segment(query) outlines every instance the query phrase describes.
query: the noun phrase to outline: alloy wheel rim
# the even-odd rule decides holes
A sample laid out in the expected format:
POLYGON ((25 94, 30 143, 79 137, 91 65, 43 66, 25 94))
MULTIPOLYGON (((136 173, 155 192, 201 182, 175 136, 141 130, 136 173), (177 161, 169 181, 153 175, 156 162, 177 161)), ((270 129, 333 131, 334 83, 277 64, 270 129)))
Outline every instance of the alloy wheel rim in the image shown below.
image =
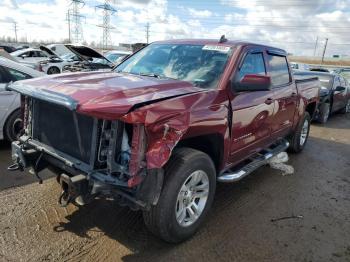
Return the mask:
POLYGON ((180 226, 185 227, 189 226, 193 224, 198 220, 202 213, 205 208, 208 197, 209 191, 209 180, 208 176, 205 172, 201 170, 197 170, 190 175, 182 185, 178 194, 175 209, 176 220, 180 226))
POLYGON ((300 136, 300 146, 303 146, 305 143, 307 138, 309 126, 309 122, 306 118, 305 121, 304 121, 300 136))

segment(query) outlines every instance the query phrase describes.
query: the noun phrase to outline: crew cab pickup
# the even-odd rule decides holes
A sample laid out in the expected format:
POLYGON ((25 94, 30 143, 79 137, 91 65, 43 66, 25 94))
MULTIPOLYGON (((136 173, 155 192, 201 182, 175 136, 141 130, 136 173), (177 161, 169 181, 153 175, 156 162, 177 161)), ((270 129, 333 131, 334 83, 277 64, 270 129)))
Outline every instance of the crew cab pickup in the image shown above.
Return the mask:
POLYGON ((221 40, 172 40, 152 43, 129 57, 111 72, 89 72, 59 75, 18 82, 11 85, 9 89, 21 93, 23 102, 24 132, 19 141, 12 143, 12 156, 15 163, 8 168, 12 170, 30 168, 32 173, 38 176, 41 170, 48 167, 55 172, 63 190, 59 200, 62 206, 72 202, 81 205, 86 204, 95 197, 107 196, 135 209, 141 209, 147 226, 153 233, 168 242, 181 242, 194 234, 207 214, 212 204, 217 182, 235 182, 251 173, 275 155, 286 150, 300 152, 307 142, 311 119, 315 112, 319 98, 319 82, 317 78, 294 81, 285 51, 272 47, 244 42, 221 40))

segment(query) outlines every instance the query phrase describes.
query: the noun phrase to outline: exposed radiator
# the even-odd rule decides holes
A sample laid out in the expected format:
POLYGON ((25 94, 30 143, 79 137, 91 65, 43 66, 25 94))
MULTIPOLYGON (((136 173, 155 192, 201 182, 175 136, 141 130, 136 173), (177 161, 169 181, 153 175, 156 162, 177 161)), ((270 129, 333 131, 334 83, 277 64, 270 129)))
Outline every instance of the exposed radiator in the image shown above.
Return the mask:
POLYGON ((33 139, 71 156, 83 162, 88 163, 90 162, 91 147, 93 132, 94 121, 92 117, 79 114, 61 106, 39 100, 33 100, 33 139))

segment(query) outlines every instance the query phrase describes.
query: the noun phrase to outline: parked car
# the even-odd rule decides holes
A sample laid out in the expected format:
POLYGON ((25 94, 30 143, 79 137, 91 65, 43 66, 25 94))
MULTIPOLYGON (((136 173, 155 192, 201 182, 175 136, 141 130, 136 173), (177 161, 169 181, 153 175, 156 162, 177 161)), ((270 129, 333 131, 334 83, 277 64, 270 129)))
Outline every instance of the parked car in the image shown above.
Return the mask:
POLYGON ((9 168, 14 170, 32 167, 35 174, 48 167, 55 171, 63 189, 59 202, 64 206, 71 202, 81 205, 86 204, 97 195, 113 198, 134 209, 141 209, 147 227, 156 235, 168 242, 180 242, 192 236, 202 223, 212 204, 217 182, 236 182, 267 163, 268 159, 288 149, 293 152, 301 152, 307 143, 311 118, 315 113, 319 97, 319 80, 315 78, 295 81, 284 50, 262 45, 221 39, 219 40, 172 40, 153 43, 128 58, 112 72, 89 72, 60 75, 38 80, 28 80, 12 85, 8 89, 21 93, 24 98, 25 133, 18 142, 12 143, 12 156, 15 163, 9 168))
POLYGON ((6 85, 11 82, 42 76, 43 74, 37 71, 5 58, 0 57, 0 140, 5 138, 10 141, 13 141, 17 139, 19 135, 22 128, 22 122, 20 112, 20 96, 17 92, 9 91, 5 90, 6 85))
POLYGON ((296 79, 300 79, 314 77, 319 77, 321 85, 320 96, 320 101, 317 113, 315 117, 316 120, 322 123, 326 123, 330 115, 335 112, 339 111, 343 113, 346 113, 350 111, 350 86, 348 80, 342 76, 338 74, 333 74, 324 72, 320 72, 300 71, 299 72, 295 71, 294 75, 296 79))
POLYGON ((339 74, 345 78, 349 81, 350 81, 350 68, 342 68, 334 70, 334 73, 339 74))
POLYGON ((292 69, 301 70, 310 70, 310 66, 307 64, 292 62, 290 62, 290 65, 292 69))
POLYGON ((113 50, 105 53, 105 57, 111 61, 116 65, 120 63, 125 57, 131 54, 131 51, 113 50))
POLYGON ((7 53, 11 53, 17 50, 16 49, 16 48, 12 46, 6 45, 0 45, 0 49, 2 49, 6 51, 7 53))
POLYGON ((82 61, 82 59, 78 58, 75 54, 71 53, 63 57, 56 54, 55 52, 48 48, 44 46, 40 46, 39 48, 47 55, 48 59, 43 61, 39 62, 40 67, 39 67, 41 72, 42 71, 49 75, 52 74, 57 74, 62 73, 64 67, 67 66, 76 64, 82 61))
POLYGON ((41 50, 39 49, 29 48, 25 48, 27 49, 23 49, 12 52, 11 55, 16 58, 18 62, 28 64, 36 64, 41 61, 47 60, 49 58, 47 54, 41 50))
POLYGON ((114 63, 104 56, 95 50, 86 46, 78 45, 66 44, 65 47, 79 58, 79 62, 64 66, 63 68, 63 72, 67 72, 88 71, 110 71, 115 65, 114 63))

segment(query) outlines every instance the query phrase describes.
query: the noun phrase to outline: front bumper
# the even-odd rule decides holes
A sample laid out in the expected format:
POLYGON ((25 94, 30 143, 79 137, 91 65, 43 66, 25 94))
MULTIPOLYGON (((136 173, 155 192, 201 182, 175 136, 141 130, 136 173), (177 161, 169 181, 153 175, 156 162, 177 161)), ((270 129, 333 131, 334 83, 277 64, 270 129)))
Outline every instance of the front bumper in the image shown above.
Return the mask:
POLYGON ((130 188, 127 182, 121 181, 111 175, 106 173, 105 170, 94 170, 91 166, 63 153, 58 151, 28 137, 24 136, 20 138, 20 141, 12 142, 12 159, 14 164, 9 167, 9 170, 21 170, 30 169, 31 173, 35 175, 40 179, 39 173, 44 169, 48 168, 56 173, 57 179, 61 185, 63 192, 58 201, 64 206, 70 202, 75 202, 82 205, 88 202, 96 196, 106 196, 116 199, 122 204, 127 205, 133 209, 149 209, 151 205, 156 205, 162 188, 163 180, 163 170, 159 169, 143 170, 141 175, 143 178, 142 182, 137 186, 130 188))

